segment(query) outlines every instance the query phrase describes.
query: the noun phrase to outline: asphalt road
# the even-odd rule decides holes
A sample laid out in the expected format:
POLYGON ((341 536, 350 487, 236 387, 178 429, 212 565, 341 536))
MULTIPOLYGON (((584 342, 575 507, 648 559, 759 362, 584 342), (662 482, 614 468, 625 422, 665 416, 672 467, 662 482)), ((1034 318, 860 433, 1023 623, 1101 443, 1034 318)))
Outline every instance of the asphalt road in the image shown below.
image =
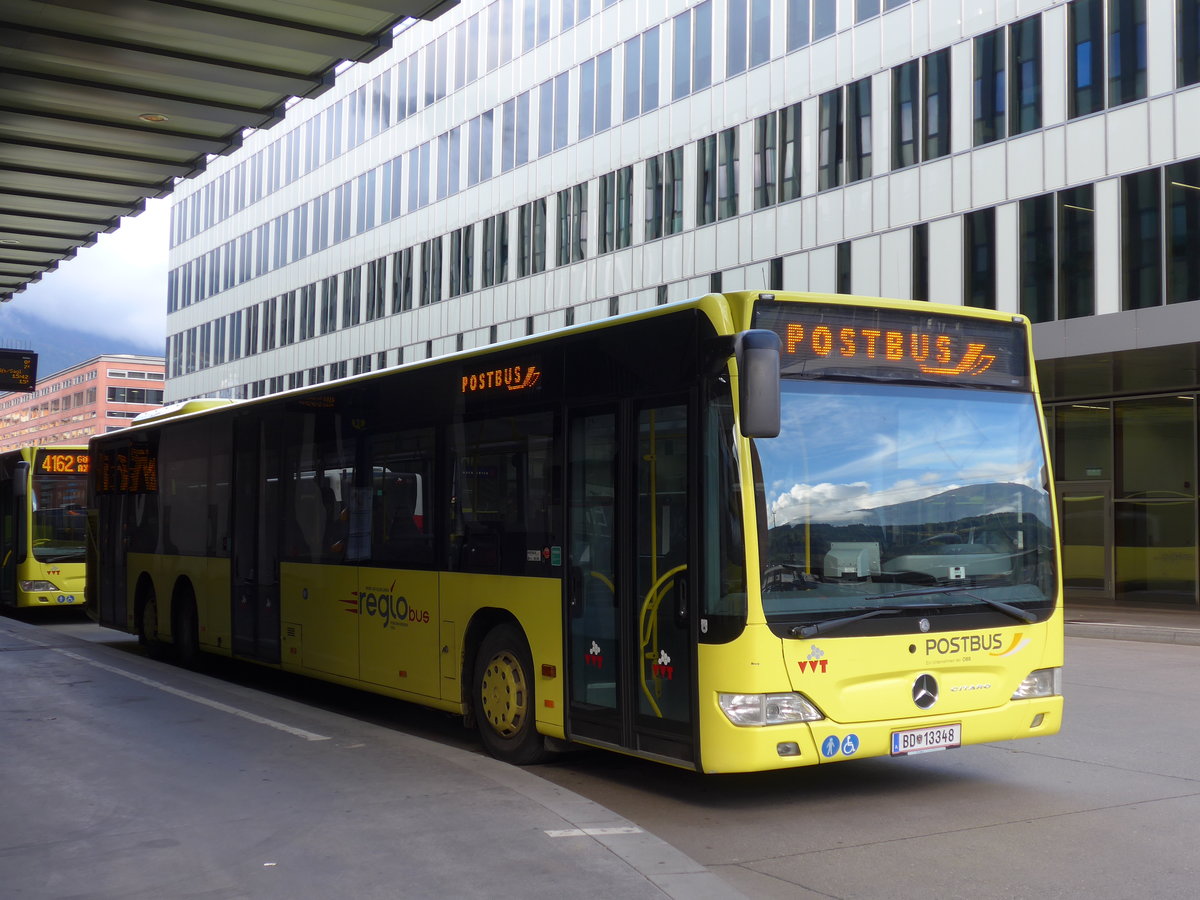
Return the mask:
MULTIPOLYGON (((1200 817, 1200 647, 1068 637, 1065 728, 1056 737, 967 748, 898 760, 860 760, 792 772, 741 776, 702 777, 651 763, 589 750, 528 770, 548 786, 585 798, 671 844, 736 890, 751 898, 1068 898, 1194 897, 1200 883, 1200 866, 1194 851, 1200 817)), ((344 742, 391 747, 408 735, 481 761, 473 737, 449 718, 402 704, 249 667, 221 663, 201 674, 187 673, 198 690, 211 678, 265 716, 328 727, 326 715, 353 720, 344 742)), ((312 816, 305 799, 344 828, 354 828, 332 811, 330 796, 370 797, 365 781, 386 771, 386 758, 330 770, 326 762, 316 793, 305 751, 292 746, 270 771, 197 773, 234 802, 239 789, 258 791, 257 778, 270 778, 272 796, 287 795, 297 821, 312 816)), ((139 651, 124 637, 75 619, 45 625, 46 633, 102 642, 134 654, 139 651)), ((165 785, 162 772, 151 772, 127 789, 151 794, 165 785)), ((411 832, 383 814, 381 843, 411 832)), ((527 829, 514 838, 514 852, 540 852, 527 829)), ((236 753, 248 754, 240 722, 226 733, 236 753)), ((290 878, 304 885, 305 856, 289 856, 290 878)), ((189 720, 176 715, 158 722, 157 728, 189 731, 189 720)), ((518 896, 499 878, 480 896, 518 896)), ((279 831, 309 846, 315 837, 296 826, 279 831)), ((596 896, 623 896, 619 883, 606 884, 596 896)), ((178 797, 165 797, 165 816, 178 805, 178 797)), ((104 768, 93 758, 85 768, 97 776, 104 768)), ((154 740, 151 721, 137 740, 154 740)), ((315 879, 321 859, 308 858, 315 879)), ((480 859, 499 848, 479 847, 480 859)), ((211 835, 219 858, 221 836, 211 835)), ((412 888, 425 884, 414 871, 412 888)), ((388 896, 423 896, 410 890, 388 896)))

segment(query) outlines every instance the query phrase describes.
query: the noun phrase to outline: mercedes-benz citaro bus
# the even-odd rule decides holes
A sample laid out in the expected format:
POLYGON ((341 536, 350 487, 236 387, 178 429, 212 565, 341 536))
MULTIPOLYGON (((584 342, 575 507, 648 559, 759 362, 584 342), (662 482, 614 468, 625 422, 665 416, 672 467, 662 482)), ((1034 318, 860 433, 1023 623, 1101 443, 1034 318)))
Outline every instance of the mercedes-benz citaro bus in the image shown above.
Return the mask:
POLYGON ((1062 720, 1063 623, 1055 514, 1027 320, 971 308, 831 295, 745 292, 706 296, 404 366, 196 412, 189 405, 92 441, 89 608, 104 625, 134 632, 155 652, 171 647, 186 662, 203 652, 242 658, 461 714, 496 758, 530 763, 569 743, 602 747, 705 772, 754 771, 939 750, 1057 732, 1062 720))
POLYGON ((86 446, 51 446, 47 445, 0 452, 0 608, 84 606, 87 465, 89 458, 86 446))

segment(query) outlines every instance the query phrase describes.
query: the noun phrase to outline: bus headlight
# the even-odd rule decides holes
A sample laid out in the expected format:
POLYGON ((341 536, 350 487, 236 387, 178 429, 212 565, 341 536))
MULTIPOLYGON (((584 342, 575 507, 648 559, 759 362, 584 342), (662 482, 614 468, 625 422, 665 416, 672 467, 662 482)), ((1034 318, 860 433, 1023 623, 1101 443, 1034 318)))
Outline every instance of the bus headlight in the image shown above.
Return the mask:
POLYGON ((1036 670, 1026 677, 1012 696, 1014 700, 1038 698, 1061 695, 1062 691, 1062 671, 1060 667, 1036 670))
POLYGON ((57 592, 57 588, 53 583, 43 580, 38 580, 34 581, 19 581, 20 590, 27 592, 57 592))
POLYGON ((825 717, 805 696, 795 693, 751 694, 730 694, 722 693, 717 696, 720 707, 732 724, 740 726, 759 726, 818 721, 825 717))

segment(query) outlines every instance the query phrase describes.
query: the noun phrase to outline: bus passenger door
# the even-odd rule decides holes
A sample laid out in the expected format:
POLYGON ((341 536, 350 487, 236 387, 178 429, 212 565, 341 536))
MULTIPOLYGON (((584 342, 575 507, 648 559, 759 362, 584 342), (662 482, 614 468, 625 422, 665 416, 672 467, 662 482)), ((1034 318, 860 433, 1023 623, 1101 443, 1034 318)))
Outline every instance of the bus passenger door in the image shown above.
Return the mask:
POLYGON ((620 746, 653 756, 691 761, 693 757, 694 652, 692 636, 689 476, 688 403, 680 402, 660 405, 622 404, 611 409, 582 413, 571 418, 569 452, 569 570, 567 588, 571 732, 574 736, 620 746))
POLYGON ((279 558, 278 536, 280 516, 280 489, 278 436, 282 431, 275 422, 257 417, 243 416, 235 421, 234 434, 231 584, 233 653, 271 663, 280 661, 279 558))

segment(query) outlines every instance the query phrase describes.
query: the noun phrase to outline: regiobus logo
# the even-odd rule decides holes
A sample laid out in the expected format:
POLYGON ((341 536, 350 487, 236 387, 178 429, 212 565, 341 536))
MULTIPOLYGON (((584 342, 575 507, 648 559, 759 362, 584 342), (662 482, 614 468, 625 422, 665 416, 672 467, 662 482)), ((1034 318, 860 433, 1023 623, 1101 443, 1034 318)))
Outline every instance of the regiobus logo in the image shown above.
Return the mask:
POLYGON ((405 596, 395 594, 395 582, 389 588, 370 588, 360 591, 351 592, 352 599, 345 601, 347 611, 380 619, 384 628, 395 625, 420 624, 428 624, 431 620, 430 612, 413 606, 405 596))

